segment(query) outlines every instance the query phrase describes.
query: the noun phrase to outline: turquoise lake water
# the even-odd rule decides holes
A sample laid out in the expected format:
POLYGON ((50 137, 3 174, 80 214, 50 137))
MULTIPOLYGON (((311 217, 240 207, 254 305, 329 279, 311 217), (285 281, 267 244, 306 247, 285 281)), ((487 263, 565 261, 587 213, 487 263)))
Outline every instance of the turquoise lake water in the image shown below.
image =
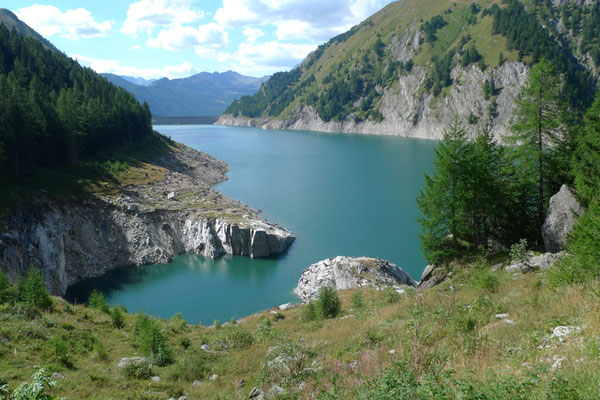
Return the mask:
POLYGON ((170 264, 118 269, 104 276, 80 283, 69 290, 68 298, 83 302, 94 287, 103 290, 111 304, 124 304, 130 312, 143 311, 153 315, 168 318, 180 311, 190 323, 211 324, 215 319, 225 321, 298 299, 292 292, 304 268, 322 259, 339 255, 377 257, 391 260, 418 280, 425 265, 418 238, 417 209, 415 199, 424 183, 424 174, 432 172, 437 142, 417 139, 292 131, 271 131, 254 128, 200 126, 155 126, 157 130, 175 140, 225 161, 229 164, 228 181, 215 186, 217 190, 262 212, 263 217, 292 231, 298 237, 289 250, 277 258, 263 259, 229 256, 215 260, 189 255, 177 257, 170 264))

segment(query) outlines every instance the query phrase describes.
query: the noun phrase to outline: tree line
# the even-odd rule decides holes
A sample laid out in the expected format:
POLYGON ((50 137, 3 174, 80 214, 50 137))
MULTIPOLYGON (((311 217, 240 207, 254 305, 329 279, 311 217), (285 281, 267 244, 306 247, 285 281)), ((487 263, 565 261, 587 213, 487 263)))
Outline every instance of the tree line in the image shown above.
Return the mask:
POLYGON ((90 69, 82 67, 75 61, 61 53, 47 48, 38 40, 22 36, 14 30, 9 31, 4 25, 0 25, 0 131, 0 163, 4 177, 19 177, 30 174, 37 166, 50 167, 65 164, 74 164, 101 151, 109 151, 127 143, 139 142, 152 133, 151 115, 147 104, 140 105, 130 93, 111 84, 90 69))
POLYGON ((568 242, 569 256, 563 259, 556 279, 569 282, 600 276, 600 202, 600 91, 582 121, 573 123, 573 110, 562 94, 565 80, 553 64, 543 58, 532 68, 529 79, 515 107, 515 115, 509 129, 510 134, 504 143, 498 143, 487 128, 480 129, 473 139, 464 127, 458 116, 444 134, 444 138, 436 152, 435 174, 426 178, 425 186, 417 198, 422 232, 420 238, 426 259, 432 264, 443 264, 473 249, 485 249, 495 243, 507 248, 523 239, 534 248, 542 248, 541 228, 545 218, 550 197, 564 184, 574 186, 578 198, 589 209, 577 224, 568 242))

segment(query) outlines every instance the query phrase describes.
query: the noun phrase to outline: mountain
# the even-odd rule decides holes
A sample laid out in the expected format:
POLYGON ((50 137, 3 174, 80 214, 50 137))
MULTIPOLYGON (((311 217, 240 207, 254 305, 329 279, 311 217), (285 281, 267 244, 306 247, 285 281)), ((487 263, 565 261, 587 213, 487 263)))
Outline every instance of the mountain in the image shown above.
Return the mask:
POLYGON ((480 0, 472 2, 449 2, 445 0, 402 0, 392 3, 349 31, 332 39, 308 56, 301 65, 289 72, 276 73, 255 96, 245 97, 233 103, 217 123, 227 125, 254 125, 266 128, 274 128, 397 135, 427 138, 441 138, 443 131, 457 113, 473 128, 489 125, 497 137, 504 133, 512 117, 514 103, 527 79, 530 66, 542 57, 550 60, 566 78, 565 94, 577 108, 589 105, 596 85, 600 60, 600 3, 587 0, 545 2, 529 0, 480 0))
POLYGON ((137 85, 144 86, 148 86, 157 80, 155 79, 151 79, 147 80, 143 78, 139 77, 123 76, 120 77, 128 81, 137 85))
POLYGON ((15 29, 19 34, 36 39, 43 43, 45 47, 53 50, 57 50, 51 43, 30 27, 19 19, 14 13, 9 10, 4 8, 0 8, 0 24, 4 24, 9 30, 15 29))
POLYGON ((257 78, 244 76, 232 71, 221 73, 211 73, 203 72, 187 78, 170 80, 165 78, 150 82, 136 78, 127 77, 110 74, 103 74, 110 82, 131 92, 141 102, 147 102, 153 115, 159 117, 173 117, 219 115, 224 111, 231 102, 245 95, 253 95, 267 78, 257 78))

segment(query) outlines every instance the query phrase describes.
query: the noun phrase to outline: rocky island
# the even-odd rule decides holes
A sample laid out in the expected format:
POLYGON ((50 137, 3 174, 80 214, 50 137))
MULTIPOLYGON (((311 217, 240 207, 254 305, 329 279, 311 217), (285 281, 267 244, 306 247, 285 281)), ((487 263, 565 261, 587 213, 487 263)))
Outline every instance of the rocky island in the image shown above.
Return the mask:
POLYGON ((19 209, 2 219, 3 230, 0 234, 0 263, 11 280, 15 281, 34 263, 44 272, 47 285, 53 294, 64 295, 69 286, 79 281, 101 275, 114 268, 168 262, 176 255, 190 253, 213 258, 228 254, 256 257, 264 257, 283 252, 295 239, 294 235, 285 229, 260 218, 259 212, 227 197, 212 189, 212 185, 226 180, 227 164, 206 154, 182 145, 175 145, 171 150, 145 166, 140 182, 107 192, 99 191, 82 202, 74 201, 66 203, 44 199, 36 207, 19 209))

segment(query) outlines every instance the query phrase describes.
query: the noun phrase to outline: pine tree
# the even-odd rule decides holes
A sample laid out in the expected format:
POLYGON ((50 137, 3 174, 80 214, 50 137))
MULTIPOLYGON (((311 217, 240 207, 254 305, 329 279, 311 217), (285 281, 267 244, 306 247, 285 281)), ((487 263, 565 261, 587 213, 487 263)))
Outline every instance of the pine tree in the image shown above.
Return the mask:
POLYGON ((544 221, 549 192, 548 166, 555 147, 561 145, 564 133, 561 117, 562 113, 561 94, 561 79, 555 67, 543 58, 537 65, 532 68, 528 81, 523 90, 521 99, 516 103, 515 118, 510 128, 512 132, 508 142, 516 145, 522 169, 526 169, 529 175, 535 178, 533 183, 537 190, 537 199, 536 212, 537 216, 536 225, 539 231, 538 239, 541 244, 541 227, 544 221))
POLYGON ((575 185, 580 198, 587 204, 591 203, 593 199, 600 194, 600 91, 595 101, 585 115, 585 124, 584 133, 580 138, 576 153, 576 160, 574 169, 575 177, 575 185))

